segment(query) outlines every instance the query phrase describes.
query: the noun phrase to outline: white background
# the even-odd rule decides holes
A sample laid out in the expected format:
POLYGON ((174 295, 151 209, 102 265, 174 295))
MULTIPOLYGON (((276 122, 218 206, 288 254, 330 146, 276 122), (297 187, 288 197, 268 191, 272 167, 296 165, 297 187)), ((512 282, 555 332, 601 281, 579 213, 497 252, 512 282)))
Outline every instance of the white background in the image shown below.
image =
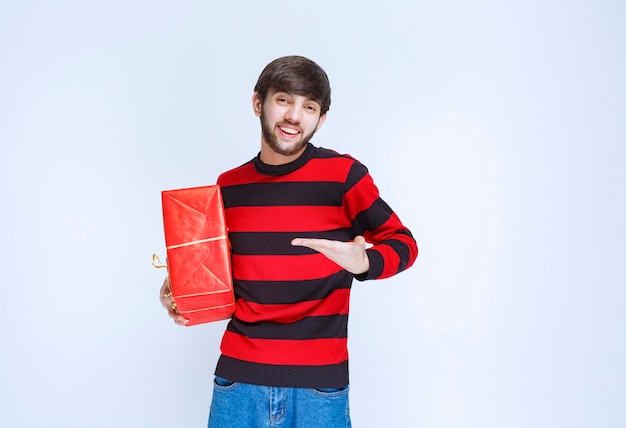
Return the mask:
POLYGON ((354 285, 350 329, 352 418, 355 427, 623 427, 626 423, 626 276, 624 272, 626 153, 626 3, 618 1, 319 1, 315 2, 105 1, 17 1, 0 1, 0 243, 3 305, 0 314, 0 427, 205 427, 223 323, 183 328, 171 324, 156 297, 163 275, 149 264, 153 251, 163 255, 160 190, 214 183, 219 173, 253 158, 261 146, 258 120, 252 113, 250 99, 258 74, 271 59, 288 54, 306 55, 320 64, 330 76, 334 96, 328 120, 313 142, 355 156, 369 167, 385 199, 413 232, 421 249, 416 266, 393 279, 354 285))

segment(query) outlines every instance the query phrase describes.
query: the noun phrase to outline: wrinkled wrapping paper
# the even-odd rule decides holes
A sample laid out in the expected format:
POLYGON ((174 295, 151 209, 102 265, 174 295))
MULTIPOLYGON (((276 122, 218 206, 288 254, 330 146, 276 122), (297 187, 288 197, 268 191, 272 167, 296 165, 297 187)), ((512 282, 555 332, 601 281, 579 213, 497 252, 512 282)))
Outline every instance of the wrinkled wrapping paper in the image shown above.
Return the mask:
POLYGON ((163 191, 162 196, 163 217, 168 269, 172 294, 178 312, 189 321, 188 326, 230 318, 235 309, 230 254, 222 197, 218 185, 209 186, 163 191))

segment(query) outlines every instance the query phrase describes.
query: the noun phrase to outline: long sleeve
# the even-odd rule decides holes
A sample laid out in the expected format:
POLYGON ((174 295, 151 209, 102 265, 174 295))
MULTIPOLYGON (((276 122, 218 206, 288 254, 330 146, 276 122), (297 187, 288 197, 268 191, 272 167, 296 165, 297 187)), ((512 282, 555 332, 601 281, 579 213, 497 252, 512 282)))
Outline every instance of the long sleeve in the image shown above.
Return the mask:
POLYGON ((402 223, 391 207, 380 198, 379 192, 366 167, 359 162, 355 162, 350 171, 346 184, 346 192, 344 198, 344 207, 347 215, 352 221, 352 229, 356 235, 363 235, 367 242, 374 245, 366 251, 371 265, 368 272, 354 277, 358 280, 380 279, 390 277, 410 267, 416 259, 418 252, 417 244, 410 231, 402 223))

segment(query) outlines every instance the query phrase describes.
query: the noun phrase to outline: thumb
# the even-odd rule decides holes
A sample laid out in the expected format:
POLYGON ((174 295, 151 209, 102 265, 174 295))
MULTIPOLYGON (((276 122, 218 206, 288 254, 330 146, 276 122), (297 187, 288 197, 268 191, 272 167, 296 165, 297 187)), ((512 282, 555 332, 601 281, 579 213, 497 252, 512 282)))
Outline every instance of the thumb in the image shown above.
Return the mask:
POLYGON ((360 235, 356 237, 353 242, 358 245, 365 246, 366 242, 364 237, 360 235))

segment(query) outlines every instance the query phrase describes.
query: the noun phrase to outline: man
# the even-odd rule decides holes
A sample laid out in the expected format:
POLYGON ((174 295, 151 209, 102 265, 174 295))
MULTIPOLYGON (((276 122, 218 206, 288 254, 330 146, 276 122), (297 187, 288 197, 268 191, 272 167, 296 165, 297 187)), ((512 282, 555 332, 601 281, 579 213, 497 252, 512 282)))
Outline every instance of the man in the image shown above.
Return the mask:
MULTIPOLYGON (((361 281, 392 276, 411 266, 417 257, 417 246, 410 232, 381 198, 366 168, 352 157, 313 146, 310 140, 326 119, 330 103, 330 85, 325 72, 314 61, 298 56, 288 56, 270 62, 259 77, 252 99, 253 111, 261 120, 261 151, 254 159, 221 175, 218 179, 222 191, 232 251, 232 266, 237 309, 224 332, 216 374, 209 420, 209 428, 274 426, 289 427, 349 427, 347 327, 350 289, 353 278, 361 281)), ((167 277, 161 290, 161 302, 178 325, 186 320, 171 309, 167 277)))

